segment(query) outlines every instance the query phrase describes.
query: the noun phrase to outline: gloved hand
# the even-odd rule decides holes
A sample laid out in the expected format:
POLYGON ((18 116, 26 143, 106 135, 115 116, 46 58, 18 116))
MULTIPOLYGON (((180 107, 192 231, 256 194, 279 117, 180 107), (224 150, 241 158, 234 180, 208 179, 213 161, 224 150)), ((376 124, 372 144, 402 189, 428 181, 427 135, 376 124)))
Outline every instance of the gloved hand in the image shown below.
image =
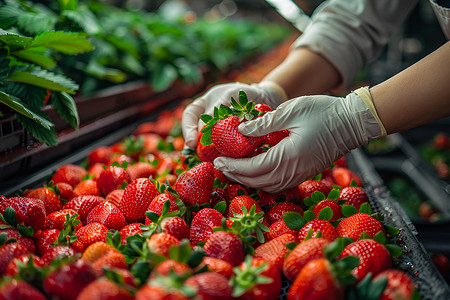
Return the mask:
POLYGON ((251 158, 244 158, 236 159, 225 157, 217 157, 214 162, 215 167, 224 173, 228 178, 248 186, 261 189, 267 192, 274 193, 293 187, 323 171, 344 154, 355 148, 366 144, 371 140, 379 138, 387 133, 378 117, 369 92, 367 88, 362 88, 342 98, 322 95, 301 97, 290 100, 280 105, 276 110, 267 113, 257 119, 240 124, 239 131, 246 136, 261 136, 271 132, 285 129, 289 129, 290 135, 266 152, 251 158))
POLYGON ((247 94, 248 99, 256 103, 267 104, 273 109, 287 99, 285 92, 280 86, 273 82, 268 81, 264 81, 258 84, 228 83, 215 86, 203 95, 186 107, 182 117, 182 129, 186 147, 195 148, 197 144, 198 134, 204 124, 199 118, 203 113, 213 115, 214 107, 218 107, 222 104, 229 106, 231 105, 231 97, 238 101, 239 95, 239 91, 243 91, 247 94))

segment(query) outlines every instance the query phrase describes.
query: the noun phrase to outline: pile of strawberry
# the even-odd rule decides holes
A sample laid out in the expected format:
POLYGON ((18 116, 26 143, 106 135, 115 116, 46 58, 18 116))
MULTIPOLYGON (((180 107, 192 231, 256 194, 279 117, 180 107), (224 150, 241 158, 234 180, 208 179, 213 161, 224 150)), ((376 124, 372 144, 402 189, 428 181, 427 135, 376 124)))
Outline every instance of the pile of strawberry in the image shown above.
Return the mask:
MULTIPOLYGON (((22 196, 7 198, 0 195, 0 299, 149 299, 279 299, 284 282, 290 282, 287 299, 412 299, 417 296, 413 282, 405 272, 395 268, 396 257, 401 254, 401 249, 390 242, 399 230, 383 224, 383 216, 372 212, 360 180, 345 164, 343 158, 315 178, 301 183, 297 187, 273 195, 229 181, 210 163, 219 148, 216 143, 205 145, 200 143, 197 153, 183 150, 183 141, 177 129, 180 116, 165 112, 158 121, 142 125, 134 134, 118 144, 99 147, 90 153, 84 165, 65 165, 57 170, 45 186, 25 191, 22 196), (158 123, 171 121, 171 128, 158 123)), ((258 148, 273 146, 280 138, 263 137, 247 155, 257 155, 258 148)), ((238 108, 249 108, 237 122, 261 115, 253 112, 254 104, 245 100, 238 103, 238 108)), ((234 109, 221 109, 227 114, 234 109)))

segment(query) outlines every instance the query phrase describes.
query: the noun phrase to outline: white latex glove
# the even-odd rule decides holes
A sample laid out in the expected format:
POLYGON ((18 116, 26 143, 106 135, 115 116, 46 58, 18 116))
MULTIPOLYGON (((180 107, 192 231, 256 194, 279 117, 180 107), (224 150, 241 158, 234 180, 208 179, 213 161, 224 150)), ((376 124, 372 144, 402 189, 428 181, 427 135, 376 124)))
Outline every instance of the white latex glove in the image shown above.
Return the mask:
POLYGON ((247 95, 248 99, 258 104, 267 104, 273 109, 287 99, 286 93, 278 84, 269 81, 265 81, 257 84, 229 83, 215 86, 203 95, 187 106, 183 113, 182 120, 182 130, 186 146, 192 148, 196 147, 198 139, 198 134, 204 124, 200 119, 201 114, 208 114, 213 115, 214 107, 218 107, 222 104, 229 106, 231 105, 231 97, 238 101, 240 91, 244 91, 247 95))
POLYGON ((342 98, 322 95, 301 97, 290 100, 280 105, 276 110, 266 113, 260 118, 240 124, 239 129, 241 133, 247 136, 261 136, 275 131, 289 129, 290 135, 264 153, 251 158, 244 158, 236 159, 225 157, 217 157, 214 162, 215 167, 224 173, 228 178, 248 186, 261 189, 267 192, 274 193, 293 187, 323 171, 344 154, 355 148, 366 144, 371 140, 379 138, 387 133, 378 117, 369 92, 367 88, 362 88, 342 98))

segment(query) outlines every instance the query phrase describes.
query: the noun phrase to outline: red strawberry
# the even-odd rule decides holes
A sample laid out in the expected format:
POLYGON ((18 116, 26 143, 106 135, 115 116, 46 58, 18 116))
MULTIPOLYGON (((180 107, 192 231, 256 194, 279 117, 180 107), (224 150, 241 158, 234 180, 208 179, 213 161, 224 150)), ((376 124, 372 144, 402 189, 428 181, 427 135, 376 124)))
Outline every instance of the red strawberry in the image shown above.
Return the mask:
POLYGON ((295 241, 297 241, 297 238, 299 230, 295 230, 288 227, 283 219, 281 219, 272 224, 269 228, 270 231, 266 233, 265 238, 266 242, 271 240, 279 236, 286 234, 290 234, 294 236, 295 237, 295 241))
POLYGON ((121 243, 124 244, 127 242, 126 239, 129 236, 136 235, 134 234, 142 233, 142 229, 139 227, 143 224, 141 223, 130 223, 132 224, 125 225, 120 231, 121 239, 121 243))
POLYGON ((161 255, 166 256, 167 258, 170 247, 174 246, 178 246, 180 244, 180 240, 169 234, 165 233, 155 233, 147 240, 147 244, 151 252, 161 255))
POLYGON ((375 276, 382 271, 386 270, 392 266, 392 260, 389 252, 386 247, 382 244, 374 240, 370 239, 363 239, 352 243, 346 246, 342 252, 340 257, 341 259, 348 256, 355 256, 360 258, 359 266, 352 270, 352 274, 359 280, 362 280, 370 271, 374 277, 375 276))
POLYGON ((128 222, 133 222, 140 221, 145 219, 145 213, 150 204, 154 198, 160 194, 153 182, 146 178, 139 178, 129 184, 125 189, 122 199, 120 203, 119 209, 128 222))
POLYGON ((211 138, 213 143, 222 156, 237 158, 248 156, 255 149, 264 141, 264 137, 246 137, 239 132, 238 127, 241 122, 237 116, 229 116, 222 120, 218 120, 212 128, 211 133, 211 138))
POLYGON ((218 273, 223 275, 228 279, 232 276, 233 272, 233 266, 229 263, 221 259, 216 258, 208 256, 204 256, 202 260, 202 263, 197 268, 201 268, 206 265, 209 271, 218 273))
POLYGON ((229 205, 229 217, 234 217, 235 213, 239 214, 243 214, 242 207, 243 206, 245 206, 249 212, 251 208, 254 204, 256 207, 255 212, 257 213, 263 211, 260 206, 252 197, 245 195, 242 196, 237 196, 233 199, 229 205))
POLYGON ((75 211, 75 212, 79 214, 82 224, 87 224, 86 219, 90 211, 96 206, 100 203, 105 201, 106 200, 102 197, 89 195, 85 195, 81 196, 75 197, 74 198, 65 204, 63 208, 66 209, 71 209, 75 211))
POLYGON ((229 183, 230 183, 230 182, 222 172, 215 168, 214 167, 214 171, 215 177, 219 179, 222 184, 229 183))
POLYGON ((99 241, 106 241, 106 236, 108 232, 108 228, 102 224, 94 222, 89 224, 88 224, 79 229, 76 233, 78 240, 79 241, 83 244, 85 248, 92 244, 93 243, 99 241))
POLYGON ((263 113, 266 112, 272 111, 272 109, 269 105, 265 104, 255 104, 255 110, 263 112, 263 113))
POLYGON ((311 197, 311 194, 316 191, 322 192, 324 195, 328 195, 328 193, 332 190, 332 186, 330 185, 326 182, 322 180, 307 180, 303 182, 298 186, 298 188, 300 193, 303 199, 304 198, 311 197))
POLYGON ((77 185, 75 187, 73 191, 73 197, 75 197, 83 195, 88 195, 101 196, 101 193, 96 180, 91 179, 87 179, 83 181, 82 181, 77 185))
POLYGON ((213 228, 221 226, 221 221, 224 217, 218 210, 210 208, 204 208, 198 211, 192 220, 190 228, 190 240, 194 245, 201 241, 206 241, 213 232, 213 228))
POLYGON ((235 266, 241 263, 244 259, 245 254, 244 249, 243 242, 239 236, 231 232, 218 231, 211 234, 204 245, 204 249, 206 253, 210 256, 224 260, 235 266))
POLYGON ((130 300, 135 299, 131 293, 131 292, 106 278, 102 278, 92 282, 85 286, 81 292, 76 299, 79 300, 103 299, 114 300, 130 300))
POLYGON ((354 206, 358 211, 360 207, 363 203, 370 201, 369 200, 367 195, 362 188, 358 187, 356 187, 349 186, 343 188, 338 199, 339 200, 346 200, 345 204, 354 206))
POLYGON ((415 291, 414 283, 410 277, 405 272, 395 269, 389 269, 384 271, 383 271, 374 277, 373 281, 383 278, 387 278, 387 285, 382 295, 378 300, 389 300, 402 299, 409 300, 414 299, 414 295, 415 291))
POLYGON ((135 162, 137 163, 127 166, 127 170, 130 176, 131 181, 133 181, 138 178, 145 178, 156 177, 156 169, 151 163, 145 162, 135 162))
POLYGON ((97 163, 106 164, 109 162, 113 154, 113 153, 110 147, 106 146, 100 146, 91 151, 88 155, 88 161, 89 165, 92 165, 97 163))
POLYGON ((235 276, 231 281, 235 288, 233 292, 233 296, 237 296, 241 299, 248 300, 277 299, 279 298, 281 291, 281 277, 276 267, 270 263, 261 258, 247 256, 247 258, 238 266, 240 267, 234 269, 235 276))
POLYGON ((281 140, 290 135, 288 130, 282 130, 280 131, 276 131, 265 135, 264 138, 264 143, 266 143, 270 145, 270 146, 274 146, 278 144, 281 140))
MULTIPOLYGON (((163 207, 165 202, 168 200, 170 201, 170 207, 168 212, 174 212, 180 210, 180 209, 176 203, 177 199, 175 195, 167 193, 163 193, 155 197, 151 202, 146 211, 152 211, 161 216, 162 214, 163 207)), ((147 225, 151 223, 151 221, 146 217, 145 221, 145 225, 147 225)))
POLYGON ((120 189, 116 189, 118 190, 114 190, 107 195, 105 199, 107 201, 113 204, 117 207, 119 207, 124 193, 124 190, 120 189))
POLYGON ((352 171, 347 168, 343 167, 334 167, 336 168, 332 168, 332 175, 334 180, 336 184, 342 187, 345 187, 350 186, 351 182, 354 180, 358 186, 362 186, 362 183, 359 177, 352 171))
POLYGON ((297 241, 296 237, 291 234, 283 234, 267 242, 262 244, 255 249, 254 257, 260 257, 274 265, 279 271, 279 272, 283 272, 283 264, 286 256, 290 250, 286 246, 287 243, 292 243, 297 241))
POLYGON ((60 199, 64 201, 64 203, 67 201, 71 200, 73 196, 73 188, 70 184, 63 182, 59 182, 61 183, 56 183, 55 186, 58 190, 60 199))
POLYGON ((73 165, 69 164, 70 165, 65 165, 56 170, 52 177, 52 181, 56 184, 62 182, 67 183, 74 187, 79 183, 81 182, 84 177, 88 174, 86 170, 82 167, 77 165, 73 165))
POLYGON ((24 254, 12 260, 11 260, 6 269, 6 274, 4 275, 12 277, 18 275, 23 267, 22 266, 27 266, 28 262, 29 264, 30 259, 32 260, 33 268, 41 268, 45 266, 46 264, 44 260, 43 260, 39 257, 35 255, 28 253, 29 254, 24 254), (19 266, 20 263, 21 266, 19 266))
POLYGON ((185 281, 185 285, 193 287, 196 291, 197 297, 205 300, 207 299, 228 300, 232 298, 232 292, 233 290, 228 281, 227 277, 215 272, 204 272, 193 275, 185 281))
POLYGON ((36 239, 35 241, 37 250, 37 253, 42 256, 45 252, 49 251, 52 247, 52 244, 56 242, 61 231, 56 229, 48 229, 43 231, 42 231, 36 239))
POLYGON ((60 299, 75 300, 82 289, 91 282, 96 279, 96 274, 89 264, 82 260, 78 260, 65 265, 60 268, 53 271, 46 277, 43 283, 44 291, 52 298, 60 299))
POLYGON ((311 228, 312 230, 312 237, 316 237, 317 233, 321 232, 323 238, 330 241, 333 241, 339 237, 338 233, 335 227, 329 222, 325 220, 315 219, 314 220, 307 222, 300 230, 298 234, 298 240, 301 241, 305 239, 311 228))
POLYGON ((36 253, 36 247, 34 242, 32 238, 28 236, 22 236, 17 229, 13 228, 7 228, 3 229, 0 229, 0 234, 5 233, 6 233, 6 241, 8 241, 11 239, 17 239, 16 243, 24 246, 32 253, 36 253))
POLYGON ((363 232, 367 233, 372 239, 379 231, 386 232, 382 223, 371 216, 367 214, 361 213, 357 213, 353 215, 343 219, 336 228, 340 236, 344 236, 349 237, 354 241, 358 240, 363 232))
POLYGON ((60 259, 72 257, 76 255, 76 251, 72 248, 68 246, 62 246, 58 245, 51 248, 41 256, 41 258, 47 265, 51 264, 49 263, 59 257, 60 259))
POLYGON ((0 287, 0 294, 2 300, 16 300, 20 299, 35 300, 45 300, 46 298, 40 291, 31 285, 24 281, 16 279, 12 279, 4 282, 0 287))
POLYGON ((198 204, 202 205, 210 202, 212 192, 215 178, 214 172, 214 168, 212 164, 208 162, 204 162, 181 174, 178 178, 175 184, 175 188, 180 198, 185 204, 190 205, 198 204))
POLYGON ((112 191, 120 187, 123 183, 127 183, 131 182, 130 176, 127 171, 123 168, 116 166, 109 166, 101 173, 97 181, 98 185, 102 195, 106 196, 112 191))
POLYGON ((0 247, 0 276, 3 276, 5 274, 7 267, 11 260, 20 256, 29 254, 29 253, 28 249, 24 246, 20 244, 16 243, 9 243, 0 247))
POLYGON ((290 287, 287 298, 289 300, 299 300, 320 299, 339 300, 344 299, 344 288, 337 281, 331 267, 331 263, 325 258, 319 258, 310 261, 303 267, 299 274, 290 287))
POLYGON ((6 207, 11 207, 15 212, 18 225, 19 224, 23 224, 26 226, 31 226, 34 230, 36 232, 41 229, 44 223, 45 218, 46 214, 45 207, 43 201, 39 199, 23 197, 4 198, 0 203, 0 213, 4 214, 6 207))
MULTIPOLYGON (((214 144, 204 145, 200 142, 203 132, 200 131, 198 137, 198 141, 196 151, 197 154, 199 159, 203 162, 208 162, 213 163, 214 159, 220 156, 221 155, 219 151, 215 148, 214 144)), ((202 129, 206 127, 206 124, 202 129)))
POLYGON ((337 202, 337 201, 325 199, 321 201, 314 206, 312 210, 315 214, 317 216, 319 216, 320 211, 325 208, 328 207, 332 209, 333 214, 330 220, 328 221, 335 221, 339 219, 344 217, 342 213, 342 208, 337 202))
POLYGON ((92 178, 96 181, 98 181, 98 179, 105 168, 105 164, 99 163, 95 163, 88 168, 88 172, 89 176, 95 176, 92 178))
MULTIPOLYGON (((63 210, 56 211, 46 216, 44 224, 42 230, 51 229, 56 229, 61 231, 63 228, 63 226, 66 221, 66 217, 67 213, 71 217, 78 213, 71 209, 61 209, 63 210)), ((81 223, 74 226, 74 229, 77 230, 82 227, 81 223)), ((75 219, 80 220, 79 216, 75 219)))
POLYGON ((159 299, 182 300, 188 300, 191 298, 184 296, 182 292, 176 289, 172 288, 167 288, 159 283, 154 285, 150 282, 146 283, 138 289, 135 295, 135 300, 150 300, 159 299))
POLYGON ((97 222, 102 224, 109 229, 113 229, 118 230, 122 229, 126 224, 125 218, 117 207, 113 204, 109 202, 105 201, 95 206, 88 215, 86 220, 87 224, 94 222, 97 222))
POLYGON ((293 282, 305 265, 310 261, 319 258, 324 258, 324 246, 330 243, 328 240, 321 238, 313 238, 302 242, 295 247, 292 251, 286 258, 283 264, 283 272, 286 277, 289 281, 293 282))
POLYGON ((176 217, 167 217, 162 220, 160 224, 163 233, 167 233, 175 237, 180 240, 189 238, 189 233, 190 229, 185 220, 179 217, 175 216, 176 217))
POLYGON ((299 188, 295 187, 275 194, 271 194, 260 190, 258 192, 258 197, 259 195, 258 203, 261 205, 274 205, 278 203, 285 203, 285 201, 299 200, 303 197, 300 195, 299 188))
POLYGON ((301 216, 304 213, 302 208, 301 208, 297 205, 293 203, 287 202, 283 202, 277 204, 270 209, 265 215, 265 217, 269 223, 270 224, 272 224, 279 220, 281 220, 283 216, 286 212, 296 212, 300 214, 301 216))
POLYGON ((157 278, 157 276, 155 272, 160 275, 165 276, 169 276, 170 273, 173 272, 176 274, 181 275, 188 274, 192 274, 192 270, 187 264, 176 261, 172 259, 167 259, 156 266, 150 276, 150 280, 157 278))
POLYGON ((44 204, 46 212, 46 214, 49 214, 55 211, 62 209, 63 205, 60 200, 58 196, 53 189, 46 187, 42 187, 35 189, 28 193, 26 197, 33 198, 34 198, 42 200, 44 204))
POLYGON ((233 200, 236 197, 240 195, 248 195, 248 193, 247 189, 243 186, 239 184, 235 183, 231 183, 227 185, 224 190, 225 192, 225 198, 229 201, 233 200))

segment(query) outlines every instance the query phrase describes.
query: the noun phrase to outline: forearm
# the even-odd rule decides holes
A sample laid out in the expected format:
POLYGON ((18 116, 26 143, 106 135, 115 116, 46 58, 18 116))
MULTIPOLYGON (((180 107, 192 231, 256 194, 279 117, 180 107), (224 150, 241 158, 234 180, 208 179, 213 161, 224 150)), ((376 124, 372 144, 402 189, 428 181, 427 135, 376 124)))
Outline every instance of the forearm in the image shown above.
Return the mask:
POLYGON ((299 48, 292 51, 283 62, 263 79, 276 82, 284 89, 289 99, 296 97, 305 95, 320 94, 327 92, 338 85, 340 81, 340 77, 338 72, 333 65, 320 55, 306 48, 299 48))
POLYGON ((370 90, 376 110, 388 134, 403 131, 445 117, 450 116, 450 90, 449 86, 450 70, 450 42, 448 42, 437 50, 410 67, 382 83, 371 88, 370 90))

